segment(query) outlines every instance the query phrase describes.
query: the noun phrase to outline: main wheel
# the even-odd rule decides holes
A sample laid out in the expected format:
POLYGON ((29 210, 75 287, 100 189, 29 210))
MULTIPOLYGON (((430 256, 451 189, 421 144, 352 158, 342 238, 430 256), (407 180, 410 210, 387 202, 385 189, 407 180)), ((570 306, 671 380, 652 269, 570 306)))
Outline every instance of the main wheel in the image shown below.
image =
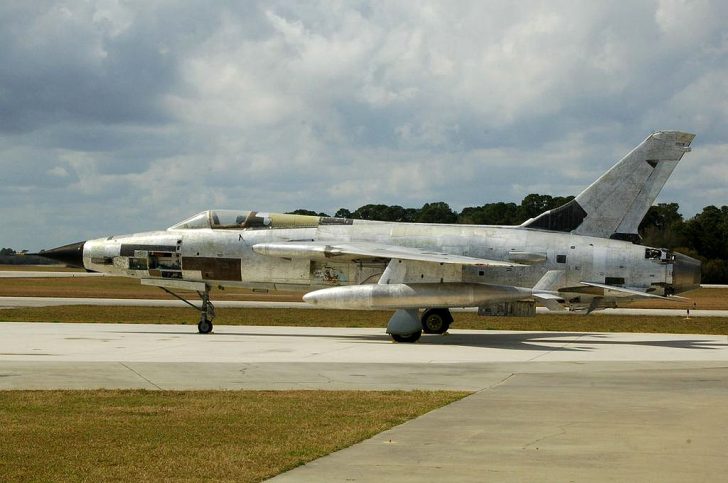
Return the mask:
POLYGON ((448 309, 436 308, 429 309, 424 312, 421 318, 421 322, 424 332, 428 334, 442 334, 446 332, 453 320, 452 316, 448 309))
POLYGON ((422 332, 418 331, 410 334, 390 334, 393 340, 399 343, 413 343, 420 339, 422 332))
POLYGON ((213 326, 212 322, 206 318, 201 318, 201 319, 198 324, 198 329, 199 333, 203 334, 207 334, 211 332, 212 332, 213 326))

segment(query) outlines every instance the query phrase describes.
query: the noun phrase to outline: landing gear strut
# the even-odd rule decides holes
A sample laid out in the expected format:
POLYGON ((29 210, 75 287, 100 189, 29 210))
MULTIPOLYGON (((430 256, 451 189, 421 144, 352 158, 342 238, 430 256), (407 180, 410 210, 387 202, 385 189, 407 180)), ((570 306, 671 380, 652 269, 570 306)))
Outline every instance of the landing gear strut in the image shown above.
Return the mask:
POLYGON ((209 298, 209 293, 206 289, 204 292, 198 292, 199 296, 201 297, 202 303, 200 310, 200 320, 198 324, 198 333, 207 334, 213 331, 213 324, 212 322, 215 317, 215 309, 209 298))
POLYGON ((215 309, 209 297, 209 290, 206 286, 204 291, 199 291, 197 292, 201 299, 202 305, 198 307, 181 296, 164 287, 160 287, 160 288, 174 297, 182 301, 200 312, 200 319, 198 323, 198 331, 202 334, 208 334, 212 332, 213 328, 213 320, 215 317, 215 309))

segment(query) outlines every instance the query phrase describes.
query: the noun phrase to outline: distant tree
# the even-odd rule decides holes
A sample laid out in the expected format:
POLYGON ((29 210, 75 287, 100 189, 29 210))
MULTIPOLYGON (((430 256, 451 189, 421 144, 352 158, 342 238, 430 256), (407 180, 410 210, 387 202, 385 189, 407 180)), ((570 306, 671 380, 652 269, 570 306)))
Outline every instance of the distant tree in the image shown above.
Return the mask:
POLYGON ((0 250, 0 256, 11 256, 16 254, 16 251, 10 248, 3 248, 1 249, 0 250))
POLYGON ((496 202, 498 203, 491 203, 478 207, 465 207, 458 216, 458 223, 486 225, 512 225, 520 223, 520 213, 519 206, 513 203, 496 202))
POLYGON ((704 283, 712 283, 716 284, 728 282, 728 261, 721 259, 711 259, 709 260, 703 261, 701 269, 702 275, 700 280, 704 283))
POLYGON ((352 214, 352 218, 358 219, 369 220, 388 221, 388 206, 383 204, 368 204, 356 209, 352 214))
POLYGON ((661 229, 673 224, 683 221, 683 217, 679 212, 679 207, 678 203, 660 203, 650 207, 648 211, 640 224, 640 228, 651 226, 661 229))
POLYGON ((298 209, 291 212, 286 212, 286 214, 293 214, 300 215, 315 216, 326 217, 330 216, 325 213, 318 213, 314 211, 310 210, 302 209, 298 209))
POLYGON ((397 205, 393 205, 387 207, 383 212, 384 221, 388 221, 399 222, 405 221, 406 214, 406 210, 401 206, 397 205))
POLYGON ((684 232, 685 239, 688 246, 695 249, 699 254, 708 259, 728 259, 728 206, 722 206, 721 208, 711 205, 706 207, 699 213, 685 223, 684 232))
POLYGON ((451 209, 447 203, 443 202, 436 202, 432 203, 425 203, 418 213, 416 220, 417 222, 430 223, 455 223, 457 220, 457 214, 451 209))
POLYGON ((415 221, 419 215, 420 211, 420 209, 414 208, 406 208, 404 211, 404 217, 403 221, 408 222, 415 222, 415 221))
POLYGON ((548 195, 532 194, 528 194, 521 202, 521 215, 524 219, 523 221, 537 216, 547 210, 548 210, 552 200, 552 197, 548 195))
POLYGON ((421 211, 415 208, 404 208, 398 205, 393 205, 384 210, 384 217, 385 221, 402 222, 414 222, 421 211))
POLYGON ((334 217, 341 218, 350 218, 353 216, 352 215, 351 211, 345 208, 340 208, 334 215, 334 217))
POLYGON ((668 248, 672 249, 685 244, 683 216, 679 213, 679 205, 676 203, 660 203, 657 205, 651 206, 639 226, 639 233, 642 238, 642 242, 644 245, 668 248))
POLYGON ((523 198, 520 207, 520 217, 519 224, 531 218, 534 218, 544 212, 561 206, 574 199, 574 196, 560 197, 562 196, 553 197, 549 195, 530 194, 523 198))

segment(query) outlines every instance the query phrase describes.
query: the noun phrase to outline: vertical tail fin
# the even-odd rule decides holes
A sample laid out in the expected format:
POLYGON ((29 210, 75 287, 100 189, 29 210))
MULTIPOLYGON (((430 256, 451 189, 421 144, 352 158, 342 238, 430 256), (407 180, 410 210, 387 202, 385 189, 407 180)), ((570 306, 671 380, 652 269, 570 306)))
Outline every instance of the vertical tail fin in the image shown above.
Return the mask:
POLYGON ((659 131, 653 133, 616 164, 570 202, 558 208, 547 211, 520 226, 524 227, 567 232, 583 235, 631 240, 638 240, 638 226, 684 154, 690 151, 689 145, 696 135, 677 131, 659 131))

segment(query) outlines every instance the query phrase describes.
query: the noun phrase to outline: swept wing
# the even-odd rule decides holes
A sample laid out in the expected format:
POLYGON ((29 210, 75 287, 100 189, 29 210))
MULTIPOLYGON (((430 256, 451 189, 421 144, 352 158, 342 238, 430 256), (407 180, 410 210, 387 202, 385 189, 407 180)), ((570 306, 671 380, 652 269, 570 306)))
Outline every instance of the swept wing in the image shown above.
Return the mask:
POLYGON ((252 248, 258 254, 275 257, 286 258, 308 258, 316 260, 329 260, 334 259, 343 261, 365 259, 397 259, 436 263, 506 267, 520 266, 521 264, 512 262, 456 255, 442 252, 396 245, 370 242, 349 242, 339 243, 333 242, 294 241, 290 242, 276 242, 255 244, 252 248))

